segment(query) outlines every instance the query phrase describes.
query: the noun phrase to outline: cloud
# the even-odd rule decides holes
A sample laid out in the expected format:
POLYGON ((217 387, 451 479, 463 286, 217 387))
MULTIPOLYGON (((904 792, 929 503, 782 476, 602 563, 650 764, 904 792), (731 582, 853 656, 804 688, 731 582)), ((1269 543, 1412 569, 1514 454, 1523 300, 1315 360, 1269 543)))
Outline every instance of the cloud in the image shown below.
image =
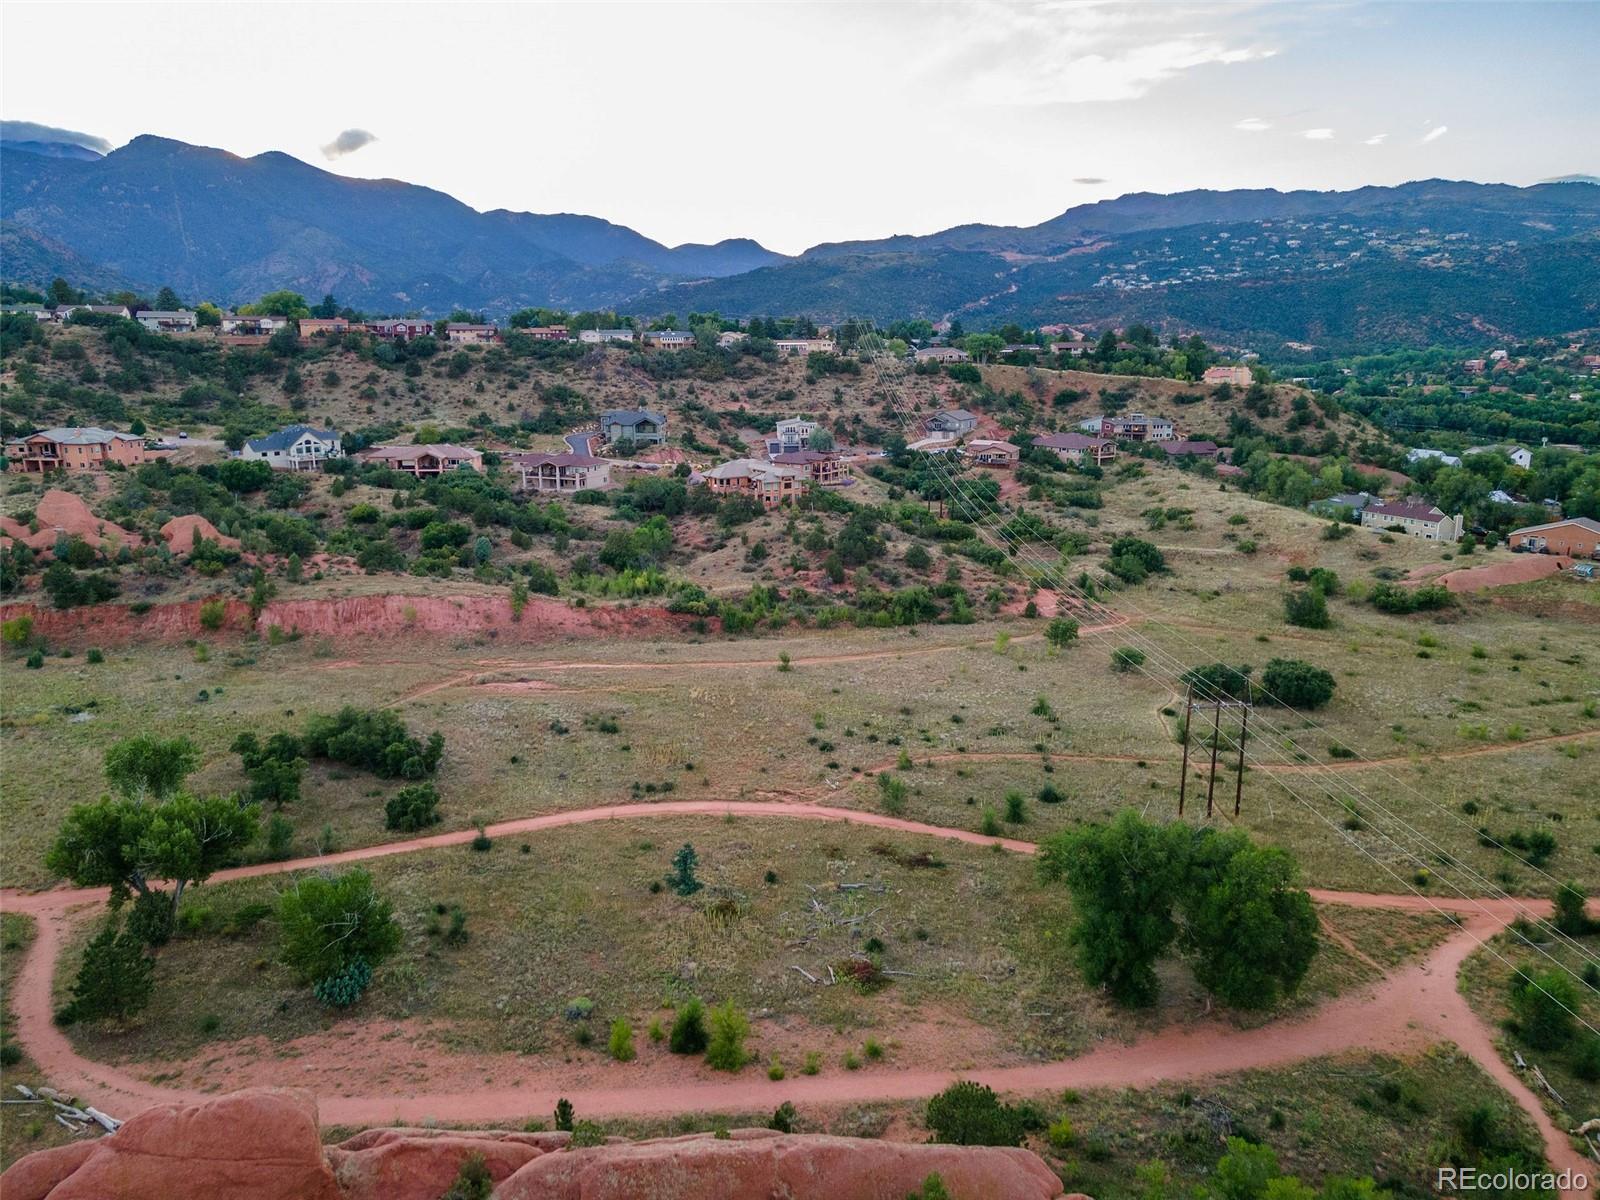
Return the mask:
POLYGON ((1108 182, 1107 179, 1099 177, 1076 177, 1072 180, 1075 184, 1086 185, 1096 185, 1108 182))
POLYGON ((1308 140, 1332 140, 1334 136, 1334 130, 1330 128, 1312 128, 1301 131, 1300 136, 1308 140))
POLYGON ((1272 128, 1272 124, 1258 117, 1247 117, 1235 123, 1233 127, 1237 130, 1248 132, 1262 132, 1272 128))
POLYGON ((352 128, 341 132, 332 142, 321 147, 321 151, 325 159, 332 161, 357 151, 378 139, 374 134, 362 129, 352 128))
POLYGON ((1420 140, 1423 145, 1432 142, 1445 135, 1448 131, 1448 126, 1444 125, 1439 125, 1428 131, 1420 140))
POLYGON ((54 142, 82 146, 105 155, 114 148, 109 141, 101 137, 26 121, 6 120, 0 122, 0 140, 11 141, 25 141, 54 142))
POLYGON ((1363 144, 1375 146, 1384 144, 1389 134, 1385 132, 1376 134, 1364 140, 1363 144))
POLYGON ((1132 5, 1041 0, 997 4, 989 0, 959 0, 932 7, 914 35, 915 73, 947 90, 949 80, 962 79, 970 99, 983 104, 1033 106, 1138 100, 1158 86, 1198 67, 1234 65, 1269 58, 1278 51, 1264 39, 1259 22, 1241 21, 1230 5, 1132 5))

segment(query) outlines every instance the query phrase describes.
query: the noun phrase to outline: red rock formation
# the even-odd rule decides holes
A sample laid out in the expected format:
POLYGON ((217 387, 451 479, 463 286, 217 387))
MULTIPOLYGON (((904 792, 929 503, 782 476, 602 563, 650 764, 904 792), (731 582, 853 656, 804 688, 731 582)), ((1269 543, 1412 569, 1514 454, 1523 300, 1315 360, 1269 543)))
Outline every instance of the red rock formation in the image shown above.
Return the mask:
POLYGON ((173 518, 161 527, 160 533, 167 545, 174 553, 187 555, 193 549, 194 535, 197 530, 202 538, 231 549, 239 549, 241 544, 238 539, 221 534, 206 518, 197 514, 190 514, 173 518))
POLYGON ((900 1200, 936 1171, 952 1194, 967 1200, 1055 1200, 1062 1195, 1061 1183, 1037 1156, 1024 1149, 895 1143, 817 1135, 780 1135, 768 1130, 737 1130, 724 1140, 705 1134, 630 1143, 615 1138, 602 1146, 572 1150, 564 1133, 469 1132, 421 1129, 369 1130, 326 1150, 318 1142, 316 1105, 307 1091, 255 1089, 192 1105, 171 1105, 138 1114, 112 1136, 28 1155, 0 1176, 0 1194, 7 1200, 403 1200, 436 1200, 451 1184, 468 1155, 482 1155, 496 1186, 494 1200, 697 1200, 712 1196, 745 1200, 900 1200))
POLYGON ((1063 1194, 1060 1181, 1036 1155, 1024 1149, 895 1143, 818 1135, 718 1139, 710 1135, 566 1151, 539 1157, 510 1177, 495 1191, 495 1200, 631 1200, 648 1195, 653 1200, 694 1200, 701 1197, 801 1200, 901 1200, 937 1171, 951 1195, 974 1200, 1054 1200, 1063 1194))
POLYGON ((217 1200, 341 1200, 341 1194, 319 1140, 316 1104, 309 1091, 257 1088, 195 1105, 170 1105, 147 1110, 128 1120, 117 1133, 86 1144, 88 1152, 73 1169, 44 1191, 25 1191, 26 1181, 41 1179, 29 1155, 0 1176, 0 1193, 8 1200, 217 1200))

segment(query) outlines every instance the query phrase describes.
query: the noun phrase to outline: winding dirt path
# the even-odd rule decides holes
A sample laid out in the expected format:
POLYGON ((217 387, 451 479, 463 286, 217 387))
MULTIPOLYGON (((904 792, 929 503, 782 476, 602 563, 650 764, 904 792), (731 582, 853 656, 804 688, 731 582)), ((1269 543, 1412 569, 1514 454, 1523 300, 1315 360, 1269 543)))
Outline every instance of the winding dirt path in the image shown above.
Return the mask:
MULTIPOLYGON (((725 1081, 690 1080, 664 1085, 573 1090, 553 1071, 531 1074, 518 1085, 461 1092, 327 1097, 319 1101, 322 1119, 330 1124, 486 1123, 550 1109, 561 1094, 592 1117, 765 1109, 785 1100, 820 1105, 928 1097, 959 1077, 977 1079, 998 1089, 1023 1092, 1098 1086, 1135 1086, 1276 1066, 1354 1049, 1408 1054, 1442 1039, 1452 1041, 1513 1096, 1536 1124, 1554 1169, 1585 1170, 1585 1163, 1530 1090, 1497 1053, 1491 1036, 1455 987, 1459 968, 1472 951, 1519 916, 1548 912, 1546 901, 1467 900, 1313 890, 1318 903, 1411 912, 1445 911, 1459 918, 1458 930, 1419 961, 1391 972, 1373 986, 1264 1027, 1239 1031, 1218 1019, 1106 1047, 1063 1061, 969 1071, 893 1070, 769 1081, 750 1073, 725 1081)), ((12 998, 20 1038, 45 1075, 66 1092, 88 1095, 103 1108, 127 1115, 158 1104, 202 1099, 204 1094, 147 1082, 125 1069, 84 1059, 52 1021, 52 979, 73 920, 105 897, 105 889, 62 889, 32 893, 0 891, 0 909, 34 916, 39 929, 15 982, 12 998)), ((816 804, 739 801, 667 801, 609 806, 512 820, 488 827, 494 837, 610 820, 680 816, 737 816, 837 822, 1034 853, 1034 843, 816 804)), ((216 874, 216 882, 319 868, 467 843, 476 833, 465 829, 314 858, 247 866, 216 874)))

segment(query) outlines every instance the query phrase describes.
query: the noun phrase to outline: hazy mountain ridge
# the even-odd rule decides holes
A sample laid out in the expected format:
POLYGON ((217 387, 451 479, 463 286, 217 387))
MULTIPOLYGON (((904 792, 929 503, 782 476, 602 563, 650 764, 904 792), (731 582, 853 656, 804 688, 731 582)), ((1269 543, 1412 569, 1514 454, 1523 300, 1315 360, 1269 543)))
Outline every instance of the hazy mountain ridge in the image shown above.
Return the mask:
MULTIPOLYGON (((675 280, 712 277, 782 260, 748 239, 671 248, 597 217, 477 211, 439 191, 393 180, 360 180, 331 174, 276 151, 247 158, 145 135, 99 160, 57 159, 5 144, 3 216, 11 240, 69 251, 73 265, 96 263, 103 273, 145 287, 167 282, 184 295, 207 295, 238 303, 280 286, 314 293, 332 291, 348 302, 375 309, 512 308, 547 302, 584 307, 611 303, 675 280)), ((49 257, 39 252, 23 261, 47 271, 49 257)))
POLYGON ((88 286, 173 287, 186 296, 237 303, 282 286, 375 310, 441 313, 458 306, 500 314, 529 305, 613 307, 642 314, 716 310, 728 315, 807 313, 820 319, 960 316, 969 323, 1071 321, 1099 326, 1136 319, 1269 346, 1289 340, 1342 346, 1370 339, 1414 343, 1488 328, 1526 337, 1600 324, 1588 278, 1600 277, 1600 189, 1584 181, 1515 186, 1434 180, 1337 192, 1254 189, 1130 195, 1074 207, 1032 227, 966 224, 931 234, 825 244, 788 259, 744 238, 671 248, 601 217, 476 210, 442 192, 401 181, 346 179, 275 151, 249 158, 146 135, 105 156, 58 157, 34 144, 5 142, 0 241, 9 278, 39 283, 58 273, 88 286))

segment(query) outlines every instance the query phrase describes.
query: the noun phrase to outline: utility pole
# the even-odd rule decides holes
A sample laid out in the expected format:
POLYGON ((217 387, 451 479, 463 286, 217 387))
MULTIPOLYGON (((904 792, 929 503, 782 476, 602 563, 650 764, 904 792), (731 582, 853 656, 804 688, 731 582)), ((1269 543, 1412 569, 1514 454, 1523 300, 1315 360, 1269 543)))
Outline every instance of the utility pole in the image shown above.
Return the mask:
POLYGON ((1222 706, 1220 698, 1215 701, 1213 738, 1211 744, 1211 751, 1207 795, 1207 819, 1211 818, 1213 814, 1213 799, 1220 727, 1220 714, 1222 706))
POLYGON ((1187 768, 1189 757, 1189 736, 1193 707, 1193 684, 1187 690, 1185 713, 1182 732, 1183 751, 1178 815, 1183 817, 1186 794, 1187 768))
POLYGON ((1242 711, 1242 716, 1238 750, 1238 761, 1236 777, 1236 794, 1234 816, 1239 817, 1241 811, 1243 774, 1245 768, 1244 753, 1250 708, 1247 704, 1242 711))

